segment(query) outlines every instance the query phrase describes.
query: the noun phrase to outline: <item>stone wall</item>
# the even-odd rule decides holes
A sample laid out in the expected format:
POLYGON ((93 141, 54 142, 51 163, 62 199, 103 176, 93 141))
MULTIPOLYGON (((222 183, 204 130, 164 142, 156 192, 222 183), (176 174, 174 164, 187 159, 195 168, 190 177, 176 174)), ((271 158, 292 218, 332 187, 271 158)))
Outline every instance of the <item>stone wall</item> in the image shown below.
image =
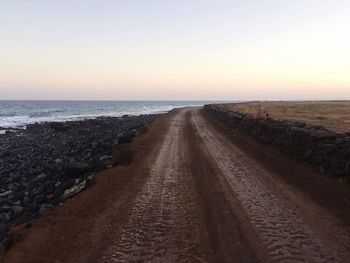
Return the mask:
POLYGON ((227 109, 221 105, 205 105, 203 110, 225 124, 229 128, 236 129, 254 138, 263 144, 271 145, 290 157, 298 161, 302 161, 310 164, 321 172, 334 176, 350 179, 350 133, 340 134, 329 130, 321 126, 317 126, 309 125, 303 122, 298 122, 286 120, 282 120, 267 118, 255 118, 239 112, 235 112, 227 109))

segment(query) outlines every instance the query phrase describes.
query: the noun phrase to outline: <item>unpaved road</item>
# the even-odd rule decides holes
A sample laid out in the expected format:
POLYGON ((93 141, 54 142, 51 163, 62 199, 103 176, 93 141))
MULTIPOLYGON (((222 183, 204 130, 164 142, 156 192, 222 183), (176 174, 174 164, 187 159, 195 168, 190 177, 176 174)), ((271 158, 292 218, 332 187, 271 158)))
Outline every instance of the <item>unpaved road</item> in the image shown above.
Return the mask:
POLYGON ((149 132, 142 136, 134 143, 137 157, 129 167, 117 168, 104 172, 95 186, 67 203, 52 214, 46 216, 34 223, 33 229, 22 229, 25 240, 15 245, 7 254, 3 260, 7 262, 347 262, 350 258, 350 232, 349 223, 312 200, 303 191, 281 179, 281 175, 271 171, 240 148, 229 136, 201 114, 198 108, 176 110, 150 126, 149 132))

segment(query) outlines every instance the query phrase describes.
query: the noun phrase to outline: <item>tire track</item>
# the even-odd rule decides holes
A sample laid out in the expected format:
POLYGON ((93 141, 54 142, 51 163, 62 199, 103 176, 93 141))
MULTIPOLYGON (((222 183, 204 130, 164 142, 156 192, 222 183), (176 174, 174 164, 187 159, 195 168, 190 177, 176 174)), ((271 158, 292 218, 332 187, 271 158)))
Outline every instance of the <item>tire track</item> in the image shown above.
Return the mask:
POLYGON ((204 147, 201 139, 200 139, 192 122, 191 113, 189 111, 186 117, 185 144, 189 148, 189 158, 191 170, 200 196, 200 202, 203 212, 203 217, 205 221, 210 241, 211 249, 213 252, 212 262, 224 263, 225 262, 236 262, 253 263, 262 262, 263 257, 259 258, 250 241, 252 236, 247 235, 241 226, 239 212, 241 209, 228 193, 230 193, 230 189, 228 184, 223 184, 218 175, 220 171, 215 163, 211 162, 211 155, 204 147))
MULTIPOLYGON (((215 133, 207 126, 206 122, 196 109, 192 114, 195 126, 205 146, 212 156, 212 160, 217 164, 221 171, 222 175, 231 187, 235 196, 245 211, 248 219, 257 233, 260 240, 270 257, 272 262, 346 262, 346 258, 349 258, 348 241, 339 240, 336 242, 329 240, 327 236, 315 230, 314 225, 317 225, 317 220, 311 223, 304 220, 303 212, 298 205, 285 198, 272 184, 277 182, 272 181, 270 186, 263 178, 263 175, 254 170, 254 165, 247 164, 240 154, 222 135, 215 133)), ((338 229, 335 225, 333 229, 338 229)))
POLYGON ((136 199, 128 220, 122 228, 121 234, 115 239, 107 250, 103 254, 101 262, 207 262, 207 247, 205 239, 206 231, 197 202, 192 178, 188 171, 182 167, 186 158, 183 143, 183 131, 185 111, 181 111, 173 119, 158 156, 151 169, 149 177, 142 190, 136 199))

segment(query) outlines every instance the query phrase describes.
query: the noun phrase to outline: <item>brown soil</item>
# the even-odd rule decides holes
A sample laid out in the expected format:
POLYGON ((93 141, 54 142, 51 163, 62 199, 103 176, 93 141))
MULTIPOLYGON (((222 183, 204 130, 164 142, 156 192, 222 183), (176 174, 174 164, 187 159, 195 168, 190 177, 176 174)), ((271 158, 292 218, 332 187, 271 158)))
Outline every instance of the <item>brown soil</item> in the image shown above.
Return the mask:
POLYGON ((270 117, 280 119, 285 119, 297 121, 302 121, 310 124, 323 126, 340 133, 350 132, 350 101, 303 101, 297 102, 287 101, 278 101, 274 102, 252 102, 232 104, 225 104, 224 107, 229 109, 249 114, 255 117, 257 116, 264 117, 268 115, 270 117))
POLYGON ((200 113, 198 108, 174 110, 152 123, 144 134, 138 137, 128 150, 133 156, 132 164, 107 170, 97 176, 95 185, 48 214, 33 222, 31 228, 19 227, 13 233, 25 239, 16 243, 4 257, 2 262, 283 262, 345 262, 350 255, 350 214, 339 212, 348 207, 346 186, 318 177, 306 168, 276 155, 273 150, 262 146, 238 134, 231 135, 220 125, 200 113), (314 184, 321 190, 317 192, 312 184, 313 179, 318 181, 314 184))

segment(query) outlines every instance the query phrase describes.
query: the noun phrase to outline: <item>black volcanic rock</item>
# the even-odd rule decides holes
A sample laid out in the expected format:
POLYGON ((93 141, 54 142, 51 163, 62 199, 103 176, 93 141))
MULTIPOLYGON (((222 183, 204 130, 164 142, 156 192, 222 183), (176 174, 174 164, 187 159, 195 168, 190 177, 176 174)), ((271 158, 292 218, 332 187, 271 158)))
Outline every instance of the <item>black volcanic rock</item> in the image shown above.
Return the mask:
POLYGON ((73 162, 69 164, 65 171, 65 177, 68 178, 77 178, 83 174, 88 171, 89 164, 82 162, 73 162))
POLYGON ((120 143, 130 143, 140 128, 155 119, 158 115, 142 115, 137 117, 125 116, 121 118, 115 117, 107 117, 78 121, 45 123, 28 125, 25 129, 19 129, 0 136, 0 242, 6 234, 9 226, 35 218, 49 209, 66 200, 62 197, 66 190, 70 189, 64 197, 69 197, 81 191, 83 183, 91 174, 103 170, 120 143))

